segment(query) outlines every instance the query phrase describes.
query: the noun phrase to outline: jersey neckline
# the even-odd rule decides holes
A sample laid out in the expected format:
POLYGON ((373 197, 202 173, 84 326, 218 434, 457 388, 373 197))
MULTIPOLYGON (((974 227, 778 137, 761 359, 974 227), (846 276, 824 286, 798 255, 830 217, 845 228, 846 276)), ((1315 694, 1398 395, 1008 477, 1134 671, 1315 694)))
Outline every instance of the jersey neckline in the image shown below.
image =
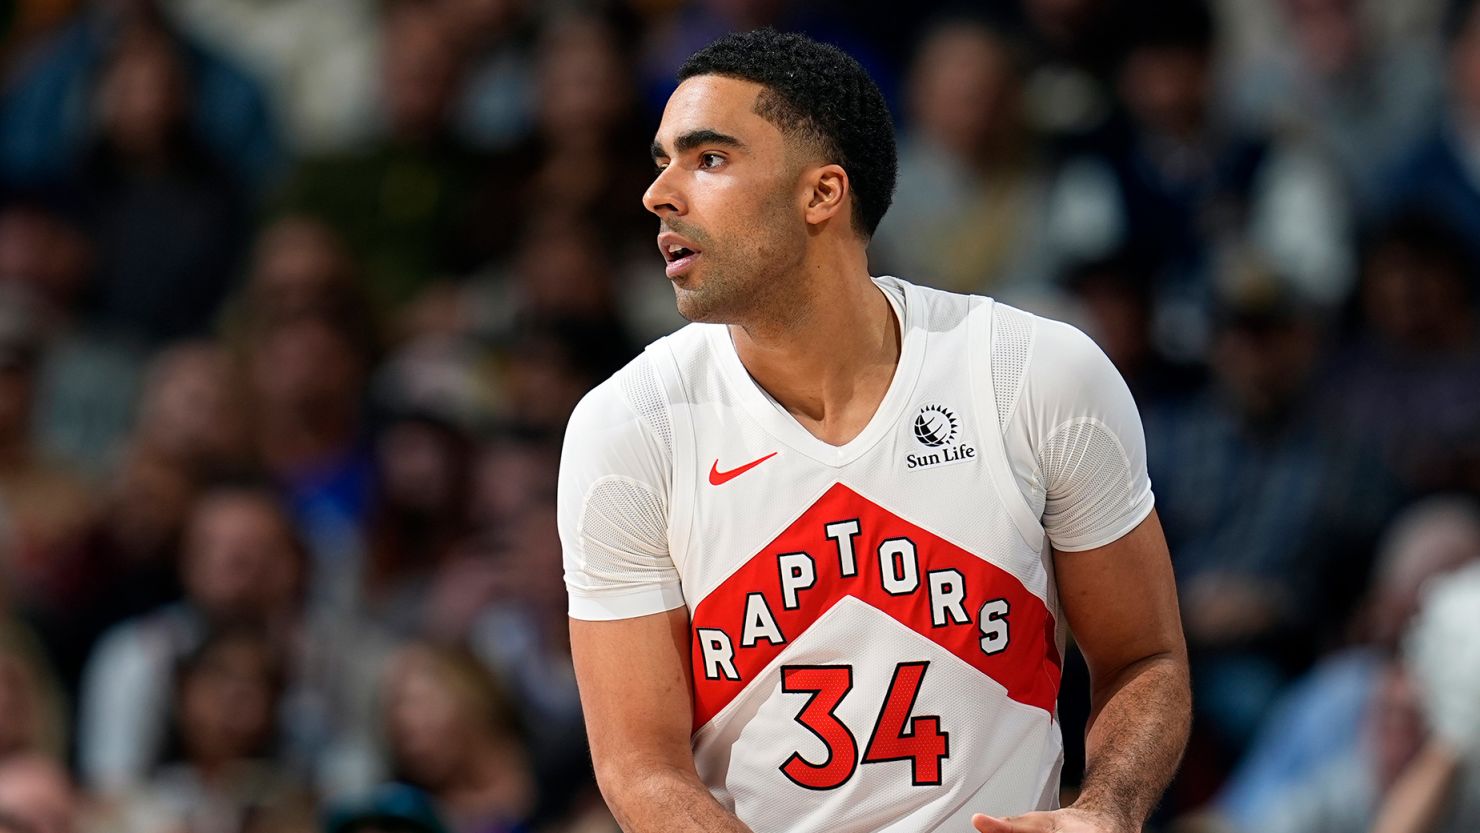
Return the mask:
POLYGON ((724 378, 751 417, 770 435, 790 448, 822 464, 840 468, 857 460, 897 425, 914 391, 925 354, 925 330, 920 321, 923 302, 913 284, 888 276, 873 277, 876 286, 884 295, 899 323, 901 335, 900 355, 885 395, 864 428, 844 445, 832 445, 814 436, 752 378, 740 360, 727 326, 710 327, 709 337, 724 378))

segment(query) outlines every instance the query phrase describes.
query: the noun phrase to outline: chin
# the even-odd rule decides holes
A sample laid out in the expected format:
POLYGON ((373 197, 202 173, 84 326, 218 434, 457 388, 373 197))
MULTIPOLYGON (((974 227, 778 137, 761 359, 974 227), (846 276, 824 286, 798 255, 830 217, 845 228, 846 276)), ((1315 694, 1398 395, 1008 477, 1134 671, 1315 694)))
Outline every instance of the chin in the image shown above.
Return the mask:
POLYGON ((680 315, 690 322, 697 323, 715 323, 711 306, 706 304, 698 291, 685 289, 676 284, 674 286, 676 307, 680 315))

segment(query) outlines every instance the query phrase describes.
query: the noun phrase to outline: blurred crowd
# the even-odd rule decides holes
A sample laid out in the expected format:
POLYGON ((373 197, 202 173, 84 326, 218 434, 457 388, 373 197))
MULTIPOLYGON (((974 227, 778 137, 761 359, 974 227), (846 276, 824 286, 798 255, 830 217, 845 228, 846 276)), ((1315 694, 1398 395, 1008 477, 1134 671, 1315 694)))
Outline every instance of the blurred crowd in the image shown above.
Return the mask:
MULTIPOLYGON (((1346 833, 1480 830, 1480 718, 1438 714, 1405 645, 1427 597, 1480 557, 1480 9, 1475 0, 1013 0, 884 2, 773 0, 20 0, 0 5, 0 833, 356 833, 574 833, 615 830, 591 779, 566 637, 553 487, 564 420, 579 397, 651 341, 680 325, 639 197, 653 173, 645 151, 681 59, 722 32, 763 25, 806 32, 857 55, 884 87, 900 132, 900 188, 870 250, 873 272, 1000 299, 1084 327, 1124 373, 1142 410, 1157 501, 1177 570, 1194 673, 1196 728, 1187 763, 1154 822, 1158 829, 1346 833)), ((1089 683, 1071 662, 1062 699, 1071 798, 1089 683)), ((1480 667, 1459 659, 1446 685, 1480 695, 1480 667)))

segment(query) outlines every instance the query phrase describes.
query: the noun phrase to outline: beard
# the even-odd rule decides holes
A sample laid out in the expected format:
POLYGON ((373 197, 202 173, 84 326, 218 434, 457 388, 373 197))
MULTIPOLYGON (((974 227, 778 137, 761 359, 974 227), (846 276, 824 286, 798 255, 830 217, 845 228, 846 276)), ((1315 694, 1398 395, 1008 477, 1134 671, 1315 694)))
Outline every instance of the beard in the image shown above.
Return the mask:
POLYGON ((693 272, 674 282, 675 298, 679 313, 690 322, 733 324, 775 324, 791 318, 799 311, 803 284, 800 269, 806 253, 806 231, 792 213, 789 190, 777 189, 763 203, 754 221, 743 224, 723 242, 681 221, 666 221, 663 225, 695 242, 702 252, 693 272))

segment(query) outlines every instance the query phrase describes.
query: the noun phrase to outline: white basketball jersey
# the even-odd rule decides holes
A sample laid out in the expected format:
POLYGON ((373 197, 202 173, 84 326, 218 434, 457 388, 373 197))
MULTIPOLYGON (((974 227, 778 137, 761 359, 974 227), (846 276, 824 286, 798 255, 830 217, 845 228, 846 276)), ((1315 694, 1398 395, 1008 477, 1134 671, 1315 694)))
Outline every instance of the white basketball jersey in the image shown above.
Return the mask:
MULTIPOLYGON (((1042 518, 1053 497, 1051 462, 1036 454, 1024 464, 1008 454, 1010 411, 1022 391, 1036 318, 982 298, 945 293, 882 277, 876 281, 901 316, 901 353, 894 377, 871 422, 848 444, 832 447, 811 435, 749 378, 723 325, 692 325, 657 343, 612 381, 628 407, 573 418, 571 430, 587 430, 628 450, 577 451, 586 440, 568 439, 566 454, 607 460, 598 466, 571 459, 562 463, 562 515, 573 616, 601 620, 686 605, 691 619, 695 764, 717 800, 757 832, 967 831, 974 812, 1004 815, 1055 807, 1063 748, 1055 714, 1062 648, 1049 541, 1042 518), (634 415, 642 430, 621 429, 634 415)), ((1130 529, 1150 511, 1149 484, 1117 434, 1097 414, 1058 419, 1036 437, 1040 452, 1056 442, 1079 470, 1110 456, 1109 510, 1093 507, 1095 546, 1130 529), (1115 454, 1094 456, 1094 443, 1115 445, 1115 454)))

